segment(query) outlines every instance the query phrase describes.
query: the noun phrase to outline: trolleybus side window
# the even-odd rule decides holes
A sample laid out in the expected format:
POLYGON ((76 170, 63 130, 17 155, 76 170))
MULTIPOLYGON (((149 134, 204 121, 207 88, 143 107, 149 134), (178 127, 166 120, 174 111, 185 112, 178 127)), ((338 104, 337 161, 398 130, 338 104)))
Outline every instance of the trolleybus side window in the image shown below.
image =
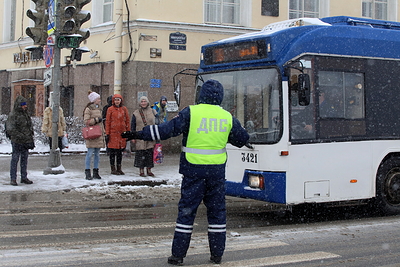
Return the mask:
MULTIPOLYGON (((291 140, 324 140, 322 141, 336 140, 340 138, 350 139, 359 138, 366 135, 365 108, 365 73, 359 71, 366 71, 365 65, 365 61, 360 60, 329 57, 315 57, 314 60, 307 58, 308 62, 315 62, 313 67, 315 75, 315 81, 311 83, 312 96, 309 106, 300 106, 296 98, 297 94, 297 78, 300 72, 296 69, 292 70, 289 83, 291 121, 290 125, 291 133, 291 140)), ((370 71, 371 75, 377 75, 370 71)))
POLYGON ((360 136, 365 135, 365 131, 364 90, 364 73, 353 73, 337 71, 320 71, 318 74, 318 91, 325 96, 325 104, 319 104, 319 120, 320 138, 344 137, 353 136, 360 136))

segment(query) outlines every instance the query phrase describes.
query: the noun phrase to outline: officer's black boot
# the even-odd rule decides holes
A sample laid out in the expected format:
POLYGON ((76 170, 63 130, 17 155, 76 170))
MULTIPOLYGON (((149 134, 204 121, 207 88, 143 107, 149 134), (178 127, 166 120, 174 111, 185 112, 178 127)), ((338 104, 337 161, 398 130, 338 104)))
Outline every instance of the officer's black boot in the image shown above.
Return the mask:
POLYGON ((222 257, 216 256, 211 256, 210 258, 210 262, 214 263, 215 264, 220 264, 222 260, 222 257))
POLYGON ((168 263, 174 265, 179 265, 179 266, 183 265, 183 258, 177 257, 173 256, 175 255, 170 255, 172 256, 168 257, 168 263))

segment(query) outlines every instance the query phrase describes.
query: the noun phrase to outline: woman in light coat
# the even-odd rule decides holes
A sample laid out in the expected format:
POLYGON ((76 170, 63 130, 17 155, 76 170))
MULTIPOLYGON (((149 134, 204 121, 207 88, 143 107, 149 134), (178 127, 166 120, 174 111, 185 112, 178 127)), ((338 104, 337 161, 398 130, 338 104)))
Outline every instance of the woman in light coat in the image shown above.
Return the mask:
MULTIPOLYGON (((49 138, 50 150, 52 146, 52 103, 52 95, 50 95, 49 100, 49 107, 48 107, 44 110, 44 114, 42 126, 41 131, 46 134, 46 136, 49 138)), ((66 124, 64 116, 63 110, 60 106, 59 108, 58 129, 58 146, 61 153, 63 148, 62 139, 66 130, 66 124)))
MULTIPOLYGON (((153 151, 155 143, 154 141, 135 140, 136 144, 136 151, 135 155, 134 166, 140 169, 140 176, 145 176, 144 169, 146 167, 148 176, 155 176, 150 169, 154 167, 153 158, 153 151)), ((156 124, 157 116, 157 112, 150 107, 148 98, 146 96, 142 96, 139 101, 140 108, 136 110, 133 113, 131 121, 131 131, 141 131, 145 125, 152 125, 156 124)))
POLYGON ((89 91, 88 97, 90 101, 85 108, 83 114, 83 119, 85 124, 90 126, 94 125, 99 124, 102 130, 102 136, 95 139, 85 139, 87 149, 88 149, 85 160, 85 178, 89 180, 93 179, 101 179, 99 172, 99 166, 100 148, 105 148, 105 142, 104 127, 102 121, 102 109, 100 105, 101 101, 99 93, 89 91), (94 159, 93 162, 93 178, 91 175, 91 161, 92 155, 94 159))

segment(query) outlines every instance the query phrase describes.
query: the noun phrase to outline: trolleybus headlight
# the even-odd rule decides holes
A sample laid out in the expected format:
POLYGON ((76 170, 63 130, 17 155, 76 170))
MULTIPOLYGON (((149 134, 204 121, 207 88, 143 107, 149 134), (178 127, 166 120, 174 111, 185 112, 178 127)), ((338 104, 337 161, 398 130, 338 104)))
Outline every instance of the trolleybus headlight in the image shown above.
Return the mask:
POLYGON ((249 185, 251 188, 264 189, 265 186, 264 181, 264 177, 261 175, 249 175, 249 185))

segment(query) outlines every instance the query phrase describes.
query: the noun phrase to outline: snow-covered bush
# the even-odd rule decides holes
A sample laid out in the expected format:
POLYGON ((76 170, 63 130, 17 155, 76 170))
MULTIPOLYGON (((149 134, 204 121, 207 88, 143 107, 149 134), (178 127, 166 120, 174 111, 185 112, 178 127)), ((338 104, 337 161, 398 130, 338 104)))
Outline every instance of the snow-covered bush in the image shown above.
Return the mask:
POLYGON ((9 141, 6 137, 5 132, 5 123, 8 117, 8 115, 2 114, 0 116, 0 143, 6 143, 7 141, 7 140, 9 141))
MULTIPOLYGON (((82 136, 81 130, 84 125, 83 120, 77 117, 66 117, 67 131, 69 143, 80 144, 84 143, 84 140, 82 136)), ((48 145, 49 141, 45 134, 41 132, 43 118, 39 117, 32 117, 32 121, 34 130, 35 143, 40 144, 44 144, 48 145)), ((1 114, 0 117, 0 143, 10 143, 10 140, 6 137, 5 132, 5 123, 9 115, 1 114)))
POLYGON ((38 144, 49 144, 49 142, 47 137, 43 132, 42 134, 41 130, 43 119, 42 117, 31 117, 32 122, 33 126, 35 143, 38 144))
POLYGON ((67 130, 68 137, 69 143, 77 144, 81 144, 84 143, 84 139, 83 139, 81 130, 84 126, 83 119, 78 117, 66 117, 65 120, 66 120, 67 130))

